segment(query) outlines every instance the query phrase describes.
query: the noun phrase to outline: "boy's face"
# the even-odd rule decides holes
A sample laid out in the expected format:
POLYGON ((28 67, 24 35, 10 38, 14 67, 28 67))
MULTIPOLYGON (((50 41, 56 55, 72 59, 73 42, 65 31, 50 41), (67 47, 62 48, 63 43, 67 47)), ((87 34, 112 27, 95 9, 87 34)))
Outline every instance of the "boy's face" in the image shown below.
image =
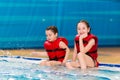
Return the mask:
POLYGON ((52 42, 52 41, 56 40, 57 36, 57 32, 55 35, 51 30, 46 30, 46 36, 47 40, 52 42))

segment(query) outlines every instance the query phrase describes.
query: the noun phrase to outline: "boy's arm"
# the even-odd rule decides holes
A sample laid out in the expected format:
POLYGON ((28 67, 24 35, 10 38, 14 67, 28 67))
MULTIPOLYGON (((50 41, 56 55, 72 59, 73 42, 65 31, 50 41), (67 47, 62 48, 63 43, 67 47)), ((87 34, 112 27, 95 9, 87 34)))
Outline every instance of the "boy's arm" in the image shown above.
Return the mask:
POLYGON ((60 48, 66 49, 66 52, 65 57, 63 61, 64 64, 67 60, 68 59, 70 50, 66 44, 62 41, 59 43, 60 48))

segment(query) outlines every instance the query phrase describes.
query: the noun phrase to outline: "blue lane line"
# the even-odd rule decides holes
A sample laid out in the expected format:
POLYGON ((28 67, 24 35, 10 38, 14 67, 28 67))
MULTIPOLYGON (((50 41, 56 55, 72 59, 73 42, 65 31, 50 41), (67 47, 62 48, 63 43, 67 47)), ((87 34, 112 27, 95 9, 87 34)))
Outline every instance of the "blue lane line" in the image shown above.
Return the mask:
POLYGON ((20 56, 0 56, 2 58, 23 58, 20 56))
POLYGON ((23 57, 23 59, 30 60, 34 60, 38 61, 42 59, 38 58, 33 58, 23 57))
POLYGON ((120 64, 110 64, 104 63, 100 63, 99 66, 103 66, 114 67, 119 67, 120 69, 120 64))
POLYGON ((15 58, 19 59, 20 58, 28 60, 34 60, 38 61, 39 60, 43 60, 40 58, 32 58, 19 56, 0 56, 0 57, 5 58, 15 58))

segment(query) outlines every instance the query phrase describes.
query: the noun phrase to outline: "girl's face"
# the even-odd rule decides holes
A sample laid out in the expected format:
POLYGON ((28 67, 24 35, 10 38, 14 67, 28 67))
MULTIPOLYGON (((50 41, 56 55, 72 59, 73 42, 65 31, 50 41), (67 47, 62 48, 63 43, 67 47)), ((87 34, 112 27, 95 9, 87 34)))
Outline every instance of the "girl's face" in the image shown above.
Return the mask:
POLYGON ((86 24, 84 22, 80 22, 79 24, 78 22, 77 29, 78 35, 81 35, 86 34, 87 36, 88 32, 89 34, 90 28, 88 28, 86 24))
POLYGON ((57 36, 57 33, 54 34, 51 30, 46 30, 46 37, 48 41, 52 41, 56 40, 57 36))

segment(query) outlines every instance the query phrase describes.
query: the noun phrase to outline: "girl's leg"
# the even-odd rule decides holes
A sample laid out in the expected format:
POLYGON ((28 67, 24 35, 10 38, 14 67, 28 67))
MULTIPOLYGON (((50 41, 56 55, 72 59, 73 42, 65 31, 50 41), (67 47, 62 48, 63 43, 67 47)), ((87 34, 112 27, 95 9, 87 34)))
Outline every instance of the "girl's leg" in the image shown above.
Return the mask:
POLYGON ((63 64, 59 61, 49 61, 50 66, 62 65, 60 64, 63 64))
POLYGON ((72 62, 68 62, 64 65, 69 69, 74 69, 72 65, 72 62))
POLYGON ((46 60, 45 61, 41 61, 40 64, 41 66, 45 66, 49 64, 47 63, 50 61, 46 60))
POLYGON ((79 53, 78 55, 78 59, 81 66, 81 69, 86 69, 87 67, 87 65, 85 59, 85 54, 83 53, 79 53))
POLYGON ((42 66, 50 66, 61 65, 61 62, 59 61, 43 61, 39 64, 42 66))
POLYGON ((86 69, 88 65, 90 67, 94 67, 94 62, 91 57, 83 53, 79 53, 78 55, 78 59, 81 66, 81 69, 86 69))
POLYGON ((95 63, 93 59, 88 55, 85 54, 85 58, 87 66, 90 67, 95 67, 95 63))

